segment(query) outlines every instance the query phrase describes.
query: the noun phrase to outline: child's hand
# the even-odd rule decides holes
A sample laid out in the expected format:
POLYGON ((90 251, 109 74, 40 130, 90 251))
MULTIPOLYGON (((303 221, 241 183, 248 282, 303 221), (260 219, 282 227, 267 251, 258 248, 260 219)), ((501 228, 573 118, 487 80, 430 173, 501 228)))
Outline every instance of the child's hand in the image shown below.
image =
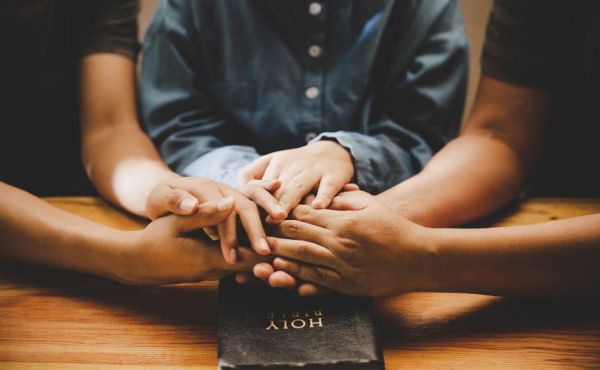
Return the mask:
POLYGON ((154 188, 148 196, 147 205, 147 213, 152 219, 171 212, 179 214, 189 214, 197 209, 199 204, 209 201, 232 197, 234 210, 223 222, 217 225, 217 230, 223 255, 226 261, 233 265, 237 259, 237 244, 236 222, 238 215, 248 236, 250 247, 260 254, 265 255, 270 251, 260 217, 257 205, 266 210, 271 218, 284 220, 288 213, 280 207, 270 192, 278 189, 281 184, 277 181, 255 181, 237 190, 225 184, 203 178, 193 177, 174 177, 162 182, 154 188), (181 207, 182 204, 191 203, 195 201, 189 212, 187 207, 181 207))
MULTIPOLYGON (((261 157, 244 168, 240 174, 240 179, 243 184, 256 179, 269 180, 280 180, 282 185, 280 189, 275 192, 275 198, 279 200, 280 205, 288 212, 294 209, 308 193, 317 190, 316 196, 310 205, 316 208, 327 208, 333 199, 354 176, 354 167, 350 153, 334 141, 321 141, 299 148, 277 152, 261 157)), ((267 219, 272 222, 280 221, 269 218, 267 219)))

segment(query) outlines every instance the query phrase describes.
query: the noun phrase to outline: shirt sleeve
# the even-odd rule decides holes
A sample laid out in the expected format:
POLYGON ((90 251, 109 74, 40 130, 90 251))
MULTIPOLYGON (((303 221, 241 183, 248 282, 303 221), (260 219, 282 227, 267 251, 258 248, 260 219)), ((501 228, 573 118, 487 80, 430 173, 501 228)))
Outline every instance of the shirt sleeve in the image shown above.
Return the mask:
POLYGON ((203 59, 202 52, 198 46, 193 16, 197 10, 193 8, 196 2, 181 2, 168 4, 162 1, 144 41, 140 85, 140 101, 142 121, 148 134, 152 138, 166 163, 178 173, 193 175, 208 173, 208 177, 215 179, 227 178, 228 172, 248 158, 249 154, 246 150, 241 152, 239 147, 229 148, 217 153, 213 156, 203 157, 213 150, 235 144, 245 144, 236 138, 242 135, 239 127, 233 124, 207 90, 203 70, 203 59), (226 160, 232 160, 236 164, 226 164, 226 160))
POLYGON ((138 1, 134 0, 97 0, 82 2, 81 6, 85 9, 85 16, 82 17, 83 24, 82 30, 81 49, 82 55, 97 53, 114 53, 122 55, 130 59, 135 60, 139 49, 139 45, 137 36, 138 28, 137 16, 139 7, 138 1))
POLYGON ((237 176, 242 168, 259 157, 259 155, 253 147, 245 146, 230 145, 216 149, 200 157, 183 169, 182 174, 188 176, 202 177, 227 184, 233 187, 241 186, 237 176))
POLYGON ((422 43, 412 58, 409 69, 390 76, 391 86, 385 90, 384 97, 376 105, 381 106, 380 110, 374 111, 369 119, 367 133, 342 131, 321 133, 311 143, 322 139, 335 140, 350 152, 354 163, 357 184, 364 190, 374 194, 379 193, 418 173, 438 150, 458 131, 462 114, 466 91, 468 67, 468 47, 461 13, 458 2, 448 2, 426 34, 422 43))
POLYGON ((485 42, 483 48, 481 64, 483 73, 491 77, 522 86, 536 88, 551 88, 559 68, 558 64, 561 58, 555 54, 558 45, 569 40, 564 40, 564 30, 567 26, 568 18, 564 16, 566 10, 563 1, 547 0, 495 0, 488 23, 485 42))

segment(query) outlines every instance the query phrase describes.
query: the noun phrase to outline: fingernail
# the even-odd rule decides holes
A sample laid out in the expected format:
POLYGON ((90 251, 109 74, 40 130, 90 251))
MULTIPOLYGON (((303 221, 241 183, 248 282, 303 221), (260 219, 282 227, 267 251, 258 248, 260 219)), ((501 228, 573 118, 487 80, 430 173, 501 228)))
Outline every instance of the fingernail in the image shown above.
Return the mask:
POLYGON ((237 252, 235 248, 231 248, 229 254, 230 258, 230 262, 231 264, 235 264, 237 261, 237 252))
POLYGON ((188 198, 183 199, 180 203, 179 207, 182 211, 187 212, 191 212, 194 208, 196 205, 196 200, 197 199, 188 197, 188 198))
POLYGON ((260 252, 264 254, 268 254, 270 253, 270 249, 266 240, 266 239, 262 238, 264 239, 260 239, 258 243, 258 248, 260 252))
POLYGON ((228 196, 228 197, 221 199, 217 204, 217 210, 220 212, 222 212, 231 208, 233 201, 234 200, 232 196, 228 196))

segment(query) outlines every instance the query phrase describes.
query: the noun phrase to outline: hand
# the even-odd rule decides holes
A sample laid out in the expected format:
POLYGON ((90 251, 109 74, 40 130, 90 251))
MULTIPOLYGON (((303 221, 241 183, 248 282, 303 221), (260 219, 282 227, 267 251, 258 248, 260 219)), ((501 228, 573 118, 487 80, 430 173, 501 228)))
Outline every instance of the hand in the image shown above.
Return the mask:
POLYGON ((261 257, 246 248, 240 248, 237 264, 229 265, 224 260, 216 243, 188 236, 190 233, 204 227, 220 224, 232 214, 234 209, 234 202, 232 197, 202 203, 194 214, 187 216, 168 215, 151 222, 144 230, 123 232, 126 248, 121 263, 117 263, 118 269, 115 278, 124 283, 140 285, 157 285, 190 282, 211 279, 217 279, 235 271, 249 271, 253 265, 261 261, 261 257))
MULTIPOLYGON (((244 168, 240 173, 240 181, 244 184, 256 179, 269 180, 279 179, 283 186, 274 193, 275 197, 283 208, 288 212, 295 208, 306 195, 317 189, 317 194, 311 205, 316 208, 327 208, 331 201, 354 176, 354 167, 350 153, 334 141, 321 141, 299 148, 272 153, 259 158, 244 168)), ((268 217, 268 221, 276 223, 279 221, 268 217)))
MULTIPOLYGON (((322 294, 330 291, 323 287, 297 279, 284 271, 275 271, 271 263, 267 262, 263 262, 256 265, 253 269, 254 277, 268 282, 270 286, 278 288, 293 289, 297 289, 300 295, 311 295, 322 294)), ((355 184, 347 184, 330 204, 330 209, 339 210, 358 210, 364 208, 371 198, 370 194, 363 192, 359 192, 359 187, 355 184)), ((236 281, 241 284, 251 281, 254 278, 248 272, 241 272, 236 274, 236 281)), ((302 204, 307 205, 311 204, 314 199, 314 195, 310 194, 305 197, 302 204)))
POLYGON ((189 214, 182 210, 181 204, 194 202, 192 209, 197 209, 199 203, 224 198, 230 196, 234 198, 234 210, 225 221, 217 225, 221 248, 225 260, 231 264, 236 263, 238 242, 236 230, 236 224, 238 215, 248 236, 251 246, 257 253, 265 255, 270 251, 257 207, 259 206, 267 211, 270 217, 278 220, 287 218, 287 212, 281 208, 271 193, 277 190, 281 185, 279 181, 254 181, 237 190, 225 184, 198 177, 175 177, 163 181, 152 190, 148 198, 147 205, 148 214, 152 219, 171 212, 179 214, 189 214))
POLYGON ((374 196, 362 192, 333 201, 342 206, 351 198, 352 205, 362 201, 361 209, 353 211, 318 210, 305 206, 298 206, 292 213, 293 220, 285 221, 278 226, 278 234, 281 238, 269 238, 272 253, 280 256, 273 260, 273 267, 309 282, 348 294, 357 295, 380 296, 390 295, 408 291, 423 290, 433 286, 434 280, 430 275, 432 259, 435 254, 427 229, 405 219, 398 213, 381 203, 374 196))

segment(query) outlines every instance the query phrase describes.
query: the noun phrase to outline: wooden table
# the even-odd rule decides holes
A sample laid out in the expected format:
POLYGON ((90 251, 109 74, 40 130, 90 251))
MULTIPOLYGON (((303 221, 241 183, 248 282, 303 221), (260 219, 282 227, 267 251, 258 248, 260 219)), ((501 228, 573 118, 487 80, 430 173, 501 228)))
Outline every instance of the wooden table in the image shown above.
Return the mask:
MULTIPOLYGON (((215 282, 165 287, 130 287, 100 278, 69 272, 38 268, 26 265, 2 264, 0 268, 0 369, 98 369, 175 368, 216 369, 217 288, 215 282)), ((419 368, 461 369, 466 368, 600 368, 600 299, 569 300, 556 302, 515 300, 481 295, 418 293, 377 300, 376 305, 380 339, 384 347, 386 369, 419 368)), ((538 199, 515 205, 495 221, 498 225, 522 224, 600 212, 600 201, 538 199)), ((105 224, 126 229, 143 227, 142 221, 117 212, 98 199, 90 198, 56 198, 48 200, 54 205, 105 224)))

